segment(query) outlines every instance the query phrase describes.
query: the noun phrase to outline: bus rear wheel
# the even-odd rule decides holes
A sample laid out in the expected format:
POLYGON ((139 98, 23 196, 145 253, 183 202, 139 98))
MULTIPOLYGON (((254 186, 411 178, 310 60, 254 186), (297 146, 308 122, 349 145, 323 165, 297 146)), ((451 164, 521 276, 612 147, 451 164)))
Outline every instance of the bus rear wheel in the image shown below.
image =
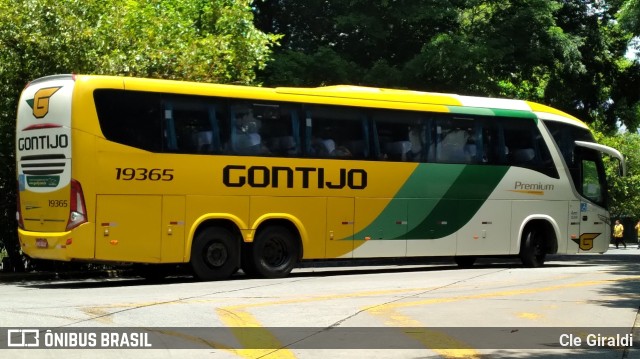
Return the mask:
POLYGON ((285 277, 290 273, 297 263, 299 250, 298 243, 296 239, 289 229, 281 226, 272 226, 260 231, 251 247, 249 252, 251 264, 246 267, 251 273, 264 278, 281 278, 285 277))
POLYGON ((539 232, 534 229, 528 229, 525 233, 521 244, 520 257, 524 266, 529 267, 539 267, 543 266, 546 256, 544 244, 544 240, 540 232, 539 232))
POLYGON ((196 277, 200 280, 206 281, 227 279, 236 272, 239 266, 239 243, 231 232, 227 229, 216 227, 209 227, 201 231, 196 237, 192 246, 191 255, 191 266, 196 277))

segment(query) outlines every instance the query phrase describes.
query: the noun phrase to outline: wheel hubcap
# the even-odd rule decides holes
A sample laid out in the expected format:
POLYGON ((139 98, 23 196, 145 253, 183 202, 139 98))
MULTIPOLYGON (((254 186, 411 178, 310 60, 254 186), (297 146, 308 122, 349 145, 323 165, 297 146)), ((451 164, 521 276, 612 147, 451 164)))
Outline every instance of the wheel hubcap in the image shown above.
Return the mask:
POLYGON ((285 243, 281 239, 277 238, 272 238, 265 244, 264 249, 263 261, 270 266, 273 267, 281 266, 287 262, 287 252, 285 243))
POLYGON ((219 243, 213 243, 207 247, 205 255, 205 259, 207 263, 214 267, 221 267, 227 261, 228 255, 226 248, 223 244, 219 243))

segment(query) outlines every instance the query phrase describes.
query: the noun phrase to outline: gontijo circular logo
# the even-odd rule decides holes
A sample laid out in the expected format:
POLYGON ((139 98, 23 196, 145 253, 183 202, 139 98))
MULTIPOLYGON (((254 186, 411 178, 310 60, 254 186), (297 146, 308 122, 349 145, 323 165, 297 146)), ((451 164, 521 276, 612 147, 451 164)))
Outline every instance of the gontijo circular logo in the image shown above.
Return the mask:
POLYGON ((35 118, 41 118, 45 117, 48 113, 49 109, 49 100, 51 96, 59 90, 61 86, 56 87, 52 87, 44 88, 40 89, 35 93, 34 98, 26 101, 33 110, 33 114, 35 118))

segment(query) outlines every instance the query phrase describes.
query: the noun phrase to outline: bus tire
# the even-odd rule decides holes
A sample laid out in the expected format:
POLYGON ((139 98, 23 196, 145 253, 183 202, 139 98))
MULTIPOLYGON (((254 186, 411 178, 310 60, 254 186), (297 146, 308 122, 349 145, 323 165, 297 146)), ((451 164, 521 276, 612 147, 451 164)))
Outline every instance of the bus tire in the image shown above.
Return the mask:
POLYGON ((544 240, 540 232, 536 231, 535 228, 530 228, 524 233, 521 245, 520 256, 523 265, 527 267, 541 267, 544 263, 546 255, 544 245, 544 240))
POLYGON ((459 268, 471 268, 475 262, 477 257, 473 256, 456 256, 454 259, 459 268))
POLYGON ((254 262, 253 255, 253 243, 243 243, 242 247, 241 262, 241 269, 247 276, 252 277, 257 277, 258 275, 256 267, 254 262))
POLYGON ((192 246, 190 263, 193 271, 197 279, 204 281, 221 280, 226 279, 236 272, 239 266, 239 243, 231 232, 225 228, 215 227, 208 227, 198 233, 192 246))
POLYGON ((270 226, 259 232, 251 248, 252 265, 251 270, 255 269, 255 274, 260 277, 267 278, 281 278, 285 277, 290 273, 297 263, 299 250, 297 241, 291 231, 284 227, 280 226, 270 226))

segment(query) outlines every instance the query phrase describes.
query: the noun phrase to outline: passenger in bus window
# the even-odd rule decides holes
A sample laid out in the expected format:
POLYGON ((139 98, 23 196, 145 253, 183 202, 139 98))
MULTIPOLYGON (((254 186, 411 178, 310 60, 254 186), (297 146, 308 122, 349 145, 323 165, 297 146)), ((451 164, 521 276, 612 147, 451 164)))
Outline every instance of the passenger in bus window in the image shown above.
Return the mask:
POLYGON ((328 157, 333 155, 335 151, 336 147, 335 140, 328 138, 316 137, 311 138, 311 147, 312 155, 319 157, 328 157))
POLYGON ((352 153, 347 146, 339 145, 341 146, 337 146, 335 150, 331 153, 332 156, 342 158, 349 157, 353 157, 352 153))
POLYGON ((423 140, 423 127, 419 125, 415 126, 409 126, 409 139, 408 144, 403 144, 406 150, 405 154, 406 160, 416 162, 422 162, 423 140))
POLYGON ((255 119, 250 109, 243 111, 239 111, 236 120, 236 125, 237 135, 235 147, 236 151, 240 154, 257 154, 264 153, 261 139, 260 130, 261 124, 259 120, 255 119))

